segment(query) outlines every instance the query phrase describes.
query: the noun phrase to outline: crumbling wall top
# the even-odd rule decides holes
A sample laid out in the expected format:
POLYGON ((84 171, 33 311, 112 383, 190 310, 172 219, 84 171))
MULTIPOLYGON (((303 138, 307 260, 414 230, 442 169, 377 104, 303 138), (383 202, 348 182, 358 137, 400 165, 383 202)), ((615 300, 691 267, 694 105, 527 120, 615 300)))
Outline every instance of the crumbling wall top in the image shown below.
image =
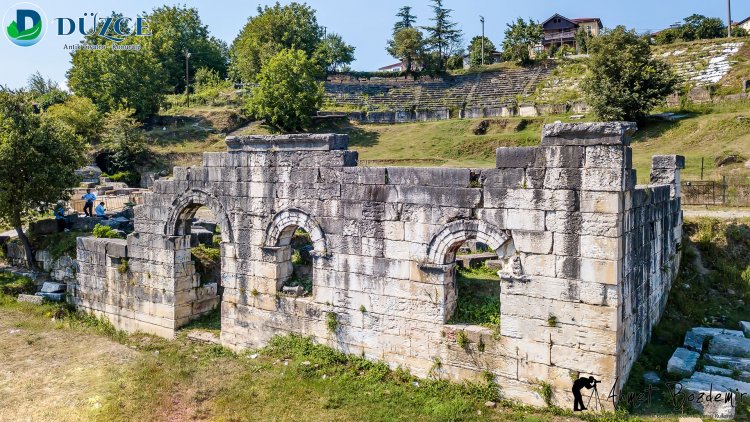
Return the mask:
POLYGON ((542 136, 542 146, 582 146, 605 145, 629 145, 631 138, 638 128, 634 122, 606 122, 584 123, 564 123, 559 122, 551 124, 544 125, 542 136))
POLYGON ((245 151, 249 152, 268 151, 316 151, 347 150, 349 138, 347 134, 290 134, 288 135, 260 135, 238 136, 230 136, 226 138, 226 143, 228 148, 228 152, 234 152, 245 151))

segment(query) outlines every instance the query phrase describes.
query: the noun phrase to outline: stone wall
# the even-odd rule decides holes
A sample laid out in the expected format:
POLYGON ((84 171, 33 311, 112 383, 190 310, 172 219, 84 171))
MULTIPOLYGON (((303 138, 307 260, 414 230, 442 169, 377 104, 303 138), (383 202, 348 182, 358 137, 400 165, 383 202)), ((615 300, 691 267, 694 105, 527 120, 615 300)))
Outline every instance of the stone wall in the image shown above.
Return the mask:
POLYGON ((75 305, 105 315, 121 328, 172 336, 177 328, 221 303, 221 343, 233 348, 259 347, 277 334, 300 333, 335 348, 404 367, 421 377, 434 376, 457 380, 480 379, 484 370, 493 373, 505 397, 536 405, 545 404, 535 389, 541 381, 551 384, 555 404, 569 406, 572 375, 592 375, 602 380, 601 392, 622 387, 654 321, 658 320, 678 259, 679 252, 673 237, 680 233, 679 202, 679 169, 655 167, 652 177, 654 194, 646 200, 635 185, 629 140, 636 127, 628 123, 556 124, 545 126, 540 147, 498 148, 496 168, 473 169, 443 168, 357 167, 357 152, 347 150, 347 135, 302 135, 228 137, 226 153, 205 153, 202 167, 175 167, 173 180, 159 180, 135 212, 135 232, 125 241, 84 238, 78 242, 79 267, 78 283, 70 287, 75 305), (456 305, 455 254, 463 241, 478 240, 497 252, 501 264, 500 329, 447 324, 456 305), (189 239, 192 218, 202 205, 212 209, 221 229, 222 275, 220 285, 201 286, 190 258, 189 239), (307 230, 313 242, 313 294, 309 297, 290 297, 280 291, 291 274, 291 238, 297 227, 307 230), (646 272, 636 272, 651 255, 658 257, 646 272))
MULTIPOLYGON (((76 260, 67 254, 57 257, 53 257, 48 250, 41 250, 34 253, 34 258, 37 268, 49 274, 51 279, 57 281, 65 283, 76 279, 77 267, 76 260)), ((12 266, 24 268, 28 265, 24 248, 20 241, 14 241, 0 246, 4 248, 6 261, 12 266)))

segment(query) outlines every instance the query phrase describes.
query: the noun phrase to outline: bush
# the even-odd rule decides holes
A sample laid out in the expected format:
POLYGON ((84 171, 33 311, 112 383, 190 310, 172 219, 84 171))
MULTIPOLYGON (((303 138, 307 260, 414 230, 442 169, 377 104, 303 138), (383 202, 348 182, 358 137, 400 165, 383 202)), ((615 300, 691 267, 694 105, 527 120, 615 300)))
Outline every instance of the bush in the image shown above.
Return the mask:
POLYGON ((111 238, 116 239, 121 238, 119 234, 114 230, 110 227, 105 225, 97 224, 93 230, 93 236, 97 238, 111 238))
POLYGON ((36 285, 34 281, 27 277, 16 276, 8 273, 0 273, 0 295, 5 295, 16 296, 20 294, 33 294, 36 290, 36 285))
POLYGON ((107 177, 114 182, 122 182, 126 183, 130 187, 140 187, 140 175, 138 172, 130 170, 132 171, 125 171, 116 173, 107 177))

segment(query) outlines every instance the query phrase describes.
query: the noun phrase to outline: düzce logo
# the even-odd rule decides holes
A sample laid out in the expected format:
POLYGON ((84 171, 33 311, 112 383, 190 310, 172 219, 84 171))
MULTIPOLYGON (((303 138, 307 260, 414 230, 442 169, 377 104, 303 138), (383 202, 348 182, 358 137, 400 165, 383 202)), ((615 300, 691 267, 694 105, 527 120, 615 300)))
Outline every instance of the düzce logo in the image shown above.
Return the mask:
POLYGON ((7 36, 10 41, 17 45, 26 47, 38 43, 43 37, 46 31, 46 20, 43 12, 41 8, 31 3, 17 3, 7 11, 3 20, 3 24, 7 36))

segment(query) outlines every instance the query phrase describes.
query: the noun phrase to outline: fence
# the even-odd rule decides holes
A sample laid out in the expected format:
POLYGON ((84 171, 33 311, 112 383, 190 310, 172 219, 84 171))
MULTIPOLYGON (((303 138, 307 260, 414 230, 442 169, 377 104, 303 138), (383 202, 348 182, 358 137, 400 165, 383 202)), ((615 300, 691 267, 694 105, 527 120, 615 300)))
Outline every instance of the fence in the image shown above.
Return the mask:
POLYGON ((718 205, 740 207, 745 207, 750 206, 750 178, 737 177, 739 178, 725 178, 720 181, 684 181, 681 183, 682 197, 682 203, 685 205, 718 205))
MULTIPOLYGON (((121 211, 129 204, 142 204, 142 194, 131 194, 129 195, 104 195, 97 197, 96 204, 100 202, 104 202, 107 211, 121 211)), ((85 201, 81 199, 71 199, 68 204, 68 209, 82 214, 85 203, 85 201)))

